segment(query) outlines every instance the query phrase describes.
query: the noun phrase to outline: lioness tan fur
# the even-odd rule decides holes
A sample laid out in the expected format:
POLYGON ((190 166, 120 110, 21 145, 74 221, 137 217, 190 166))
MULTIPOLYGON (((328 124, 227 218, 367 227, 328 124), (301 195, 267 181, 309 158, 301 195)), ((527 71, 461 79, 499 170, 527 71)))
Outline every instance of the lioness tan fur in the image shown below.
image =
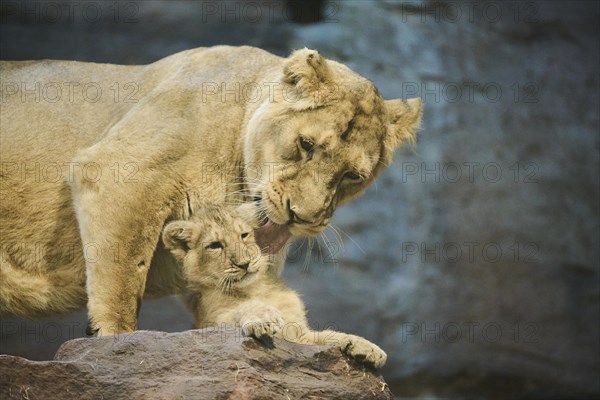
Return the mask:
MULTIPOLYGON (((336 207, 359 195, 391 161, 395 147, 412 140, 422 112, 420 100, 383 100, 372 83, 337 62, 327 60, 314 50, 302 49, 283 59, 256 48, 221 46, 184 51, 145 66, 126 66, 64 61, 0 62, 0 243, 0 313, 33 316, 67 312, 87 305, 90 323, 102 336, 135 330, 141 297, 167 295, 171 286, 163 283, 175 261, 159 243, 162 229, 169 220, 187 218, 200 202, 225 203, 257 197, 268 218, 276 224, 286 224, 294 235, 312 235, 324 229, 336 207)), ((281 255, 273 268, 279 271, 283 262, 281 255)))
POLYGON ((253 231, 257 224, 251 213, 243 209, 245 204, 236 209, 207 205, 200 208, 190 220, 179 220, 168 223, 163 232, 163 242, 179 262, 182 270, 181 274, 188 289, 196 295, 193 307, 196 319, 196 328, 234 324, 240 326, 244 334, 258 338, 265 336, 282 338, 294 342, 308 344, 334 344, 349 355, 360 359, 379 367, 385 364, 387 356, 378 346, 361 337, 331 330, 313 331, 308 324, 304 305, 297 293, 286 286, 275 272, 269 268, 269 256, 261 254, 254 239, 253 231))

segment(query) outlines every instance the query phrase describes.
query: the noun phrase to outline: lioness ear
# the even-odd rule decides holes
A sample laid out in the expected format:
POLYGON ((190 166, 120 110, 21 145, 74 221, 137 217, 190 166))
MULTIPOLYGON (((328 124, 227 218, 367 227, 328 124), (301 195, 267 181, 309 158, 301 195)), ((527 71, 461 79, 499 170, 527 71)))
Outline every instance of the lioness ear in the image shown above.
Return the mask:
POLYGON ((235 212, 239 216, 254 229, 260 228, 260 221, 258 208, 255 202, 246 202, 236 207, 235 212))
POLYGON ((332 90, 331 73, 329 66, 325 58, 320 55, 317 51, 305 48, 296 51, 291 54, 285 62, 283 72, 283 82, 293 86, 297 93, 294 97, 294 100, 304 100, 299 106, 313 107, 317 105, 325 99, 323 97, 332 90), (306 100, 312 102, 307 104, 306 100))
POLYGON ((166 225, 163 231, 162 238, 165 247, 170 250, 175 255, 183 256, 191 249, 191 244, 196 242, 198 240, 200 229, 198 225, 190 221, 173 221, 166 225))
POLYGON ((404 99, 386 100, 384 101, 388 117, 388 130, 386 140, 386 147, 392 152, 399 146, 406 142, 413 144, 416 142, 416 130, 420 127, 422 112, 422 102, 421 98, 414 98, 406 100, 404 99))

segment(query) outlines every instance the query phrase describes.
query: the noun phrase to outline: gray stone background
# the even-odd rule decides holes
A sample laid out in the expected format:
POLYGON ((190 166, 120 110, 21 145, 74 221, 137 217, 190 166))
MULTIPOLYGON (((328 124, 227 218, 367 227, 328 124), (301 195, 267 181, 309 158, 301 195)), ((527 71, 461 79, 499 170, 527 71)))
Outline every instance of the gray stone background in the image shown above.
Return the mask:
MULTIPOLYGON (((333 1, 325 4, 320 23, 296 24, 282 2, 146 1, 2 1, 0 58, 8 60, 53 58, 116 63, 147 63, 187 48, 222 44, 258 46, 282 56, 299 47, 314 48, 373 80, 385 98, 422 96, 425 104, 424 121, 416 149, 399 150, 394 163, 363 197, 338 211, 332 224, 340 231, 340 241, 331 230, 308 254, 306 245, 291 253, 284 279, 304 296, 314 327, 329 325, 367 337, 382 346, 390 356, 383 374, 397 397, 572 398, 600 396, 599 335, 599 52, 599 2, 451 2, 333 1)), ((63 341, 84 335, 85 312, 53 319, 29 320, 2 318, 0 352, 48 360, 63 341)), ((141 329, 176 331, 190 328, 191 319, 175 298, 143 303, 141 329)))

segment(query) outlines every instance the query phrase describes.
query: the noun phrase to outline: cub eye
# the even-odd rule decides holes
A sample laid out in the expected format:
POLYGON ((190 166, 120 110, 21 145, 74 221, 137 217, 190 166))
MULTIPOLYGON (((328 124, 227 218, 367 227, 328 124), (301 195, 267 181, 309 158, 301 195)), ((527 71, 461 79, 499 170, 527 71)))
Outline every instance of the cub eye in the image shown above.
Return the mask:
POLYGON ((211 242, 205 247, 208 249, 219 249, 223 248, 223 245, 219 242, 211 242))
POLYGON ((302 136, 300 136, 299 141, 300 147, 309 154, 313 154, 312 153, 314 150, 314 143, 308 139, 302 136))
POLYGON ((356 172, 347 172, 346 174, 345 172, 344 178, 349 180, 356 181, 361 180, 362 178, 362 176, 356 172))
POLYGON ((244 233, 242 233, 241 236, 242 239, 244 239, 248 237, 250 233, 248 232, 244 233))

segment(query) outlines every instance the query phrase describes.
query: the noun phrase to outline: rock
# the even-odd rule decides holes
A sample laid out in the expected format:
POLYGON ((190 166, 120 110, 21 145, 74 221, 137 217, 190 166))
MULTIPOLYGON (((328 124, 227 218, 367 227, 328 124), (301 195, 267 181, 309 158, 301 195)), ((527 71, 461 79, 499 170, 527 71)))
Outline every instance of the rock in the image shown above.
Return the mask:
POLYGON ((237 330, 219 329, 194 330, 177 333, 145 331, 111 337, 75 339, 64 343, 51 361, 37 362, 14 356, 0 356, 0 399, 79 399, 230 399, 235 400, 270 399, 393 399, 392 394, 383 379, 372 369, 348 358, 334 347, 301 345, 277 339, 269 345, 261 343, 254 339, 241 337, 237 330))

